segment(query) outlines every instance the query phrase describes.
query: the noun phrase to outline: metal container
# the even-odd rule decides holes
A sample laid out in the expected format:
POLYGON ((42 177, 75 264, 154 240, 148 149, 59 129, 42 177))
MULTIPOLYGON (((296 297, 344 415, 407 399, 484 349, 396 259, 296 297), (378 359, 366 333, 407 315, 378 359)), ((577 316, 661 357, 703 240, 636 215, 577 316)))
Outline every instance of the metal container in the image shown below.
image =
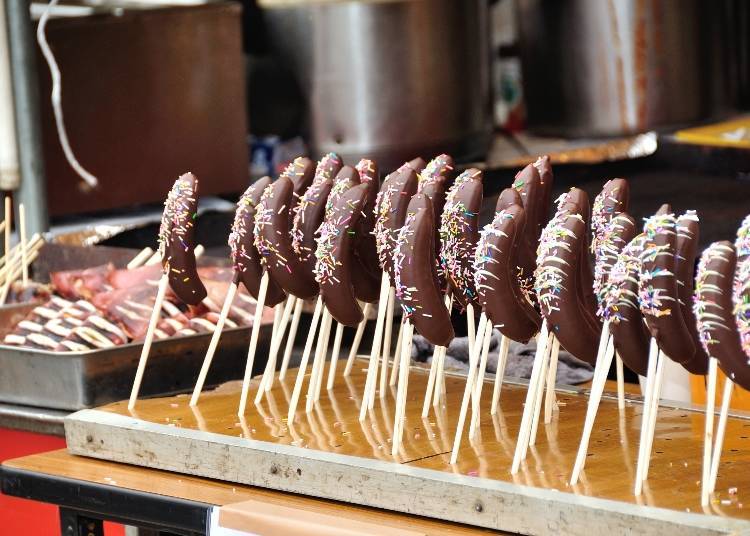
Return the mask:
MULTIPOLYGON (((79 352, 56 352, 0 345, 0 402, 75 411, 125 399, 129 396, 142 348, 142 343, 131 343, 110 349, 79 352)), ((211 333, 154 340, 140 392, 141 397, 184 392, 193 388, 211 338, 211 333)), ((206 381, 206 386, 211 386, 242 377, 250 338, 250 327, 224 329, 222 337, 206 381)), ((254 373, 261 371, 267 359, 272 328, 270 324, 261 327, 254 373)), ((34 304, 4 307, 0 312, 0 326, 12 326, 33 308, 34 304)))
POLYGON ((349 161, 365 156, 375 158, 385 170, 417 155, 430 156, 443 150, 459 158, 476 158, 485 155, 491 124, 489 78, 487 2, 483 0, 388 0, 337 1, 261 0, 272 48, 294 73, 308 103, 307 134, 314 154, 336 151, 349 161))
POLYGON ((700 0, 564 0, 517 0, 520 41, 529 128, 539 134, 578 136, 630 134, 660 127, 694 122, 714 115, 730 104, 725 57, 720 48, 724 1, 704 2, 700 0))
MULTIPOLYGON (((0 344, 0 402, 66 410, 77 410, 125 399, 129 396, 142 348, 142 343, 130 343, 110 349, 79 352, 55 352, 0 344)), ((144 396, 184 392, 193 388, 210 341, 211 332, 154 341, 140 392, 144 396)), ((51 273, 60 270, 88 268, 110 262, 117 267, 123 267, 138 251, 124 248, 102 247, 82 247, 53 244, 45 244, 33 266, 34 281, 48 281, 51 273)), ((211 386, 242 377, 245 367, 250 335, 250 327, 240 327, 224 330, 205 385, 211 386)), ((0 340, 35 307, 36 303, 0 306, 0 340)), ((262 370, 267 360, 272 330, 271 324, 261 326, 254 368, 255 373, 262 370)), ((213 265, 216 260, 203 257, 201 262, 213 265)))

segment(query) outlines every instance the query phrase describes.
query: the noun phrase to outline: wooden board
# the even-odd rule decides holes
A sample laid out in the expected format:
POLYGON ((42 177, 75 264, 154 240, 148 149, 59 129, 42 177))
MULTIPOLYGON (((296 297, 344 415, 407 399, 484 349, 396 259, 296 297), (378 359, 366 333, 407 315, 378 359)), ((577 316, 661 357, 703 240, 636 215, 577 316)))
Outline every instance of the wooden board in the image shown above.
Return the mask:
MULTIPOLYGON (((560 411, 549 426, 540 425, 537 442, 517 476, 509 473, 526 390, 524 385, 505 384, 501 398, 501 411, 493 418, 484 410, 479 437, 473 442, 464 439, 457 466, 447 463, 465 378, 447 377, 447 406, 423 421, 420 416, 426 376, 423 370, 411 370, 403 450, 395 460, 389 455, 395 393, 376 399, 376 411, 361 424, 357 417, 364 378, 363 363, 349 379, 339 378, 330 396, 325 394, 309 416, 300 405, 295 426, 286 426, 286 409, 296 371, 272 390, 270 398, 259 406, 251 406, 243 419, 236 417, 238 386, 229 384, 203 397, 199 408, 190 409, 186 396, 141 401, 131 415, 124 402, 76 413, 66 420, 66 436, 71 453, 420 515, 506 531, 530 534, 587 532, 593 534, 631 530, 640 534, 702 534, 750 530, 750 514, 741 502, 750 485, 750 460, 747 449, 750 419, 730 417, 715 499, 704 513, 699 505, 703 420, 702 413, 688 408, 660 407, 650 477, 640 498, 632 496, 642 405, 631 399, 622 414, 611 396, 603 399, 581 484, 571 488, 567 483, 576 453, 587 402, 584 392, 558 389, 560 411)), ((483 392, 483 408, 488 408, 492 388, 489 382, 483 392)))
POLYGON ((261 507, 277 507, 282 505, 296 510, 385 527, 402 528, 422 534, 434 536, 481 536, 489 531, 459 525, 352 505, 282 493, 270 490, 181 475, 167 472, 69 455, 65 450, 57 450, 5 461, 2 465, 11 469, 130 490, 230 508, 236 512, 246 501, 253 501, 261 507))

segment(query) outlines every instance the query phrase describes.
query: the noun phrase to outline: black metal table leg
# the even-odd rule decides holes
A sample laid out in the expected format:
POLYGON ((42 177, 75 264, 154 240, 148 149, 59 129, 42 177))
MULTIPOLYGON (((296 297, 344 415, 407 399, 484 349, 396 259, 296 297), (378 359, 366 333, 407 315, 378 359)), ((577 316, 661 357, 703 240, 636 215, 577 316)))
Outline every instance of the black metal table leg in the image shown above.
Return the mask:
POLYGON ((59 511, 62 536, 104 536, 103 525, 103 521, 99 519, 95 519, 87 516, 72 509, 60 507, 59 511))

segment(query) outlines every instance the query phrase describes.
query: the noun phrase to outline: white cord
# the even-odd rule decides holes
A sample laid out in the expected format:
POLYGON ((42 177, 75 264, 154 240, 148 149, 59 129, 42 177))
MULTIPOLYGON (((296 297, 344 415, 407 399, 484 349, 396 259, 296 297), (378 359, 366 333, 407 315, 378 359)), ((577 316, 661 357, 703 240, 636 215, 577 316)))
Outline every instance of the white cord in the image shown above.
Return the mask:
POLYGON ((46 24, 53 8, 58 2, 58 0, 51 0, 41 17, 37 29, 37 40, 51 72, 52 84, 51 101, 55 117, 57 130, 59 139, 68 163, 91 188, 98 186, 98 179, 93 175, 83 168, 76 158, 69 143, 64 123, 61 101, 61 74, 53 53, 46 39, 46 24))

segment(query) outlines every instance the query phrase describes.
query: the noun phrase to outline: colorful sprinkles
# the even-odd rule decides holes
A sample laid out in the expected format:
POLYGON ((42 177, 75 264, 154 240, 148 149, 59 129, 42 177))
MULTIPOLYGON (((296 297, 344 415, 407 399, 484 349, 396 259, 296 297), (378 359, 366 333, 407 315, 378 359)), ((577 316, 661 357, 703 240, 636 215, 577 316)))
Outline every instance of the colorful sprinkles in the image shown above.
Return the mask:
POLYGON ((698 333, 701 344, 706 353, 711 355, 711 346, 719 342, 713 335, 718 330, 729 330, 733 328, 722 323, 722 316, 716 313, 721 311, 721 306, 718 302, 718 298, 722 295, 722 290, 718 285, 708 283, 709 276, 720 276, 719 272, 708 268, 717 261, 728 262, 727 255, 732 253, 732 249, 724 244, 714 243, 707 248, 700 257, 695 282, 695 292, 693 296, 693 310, 696 320, 698 333))

